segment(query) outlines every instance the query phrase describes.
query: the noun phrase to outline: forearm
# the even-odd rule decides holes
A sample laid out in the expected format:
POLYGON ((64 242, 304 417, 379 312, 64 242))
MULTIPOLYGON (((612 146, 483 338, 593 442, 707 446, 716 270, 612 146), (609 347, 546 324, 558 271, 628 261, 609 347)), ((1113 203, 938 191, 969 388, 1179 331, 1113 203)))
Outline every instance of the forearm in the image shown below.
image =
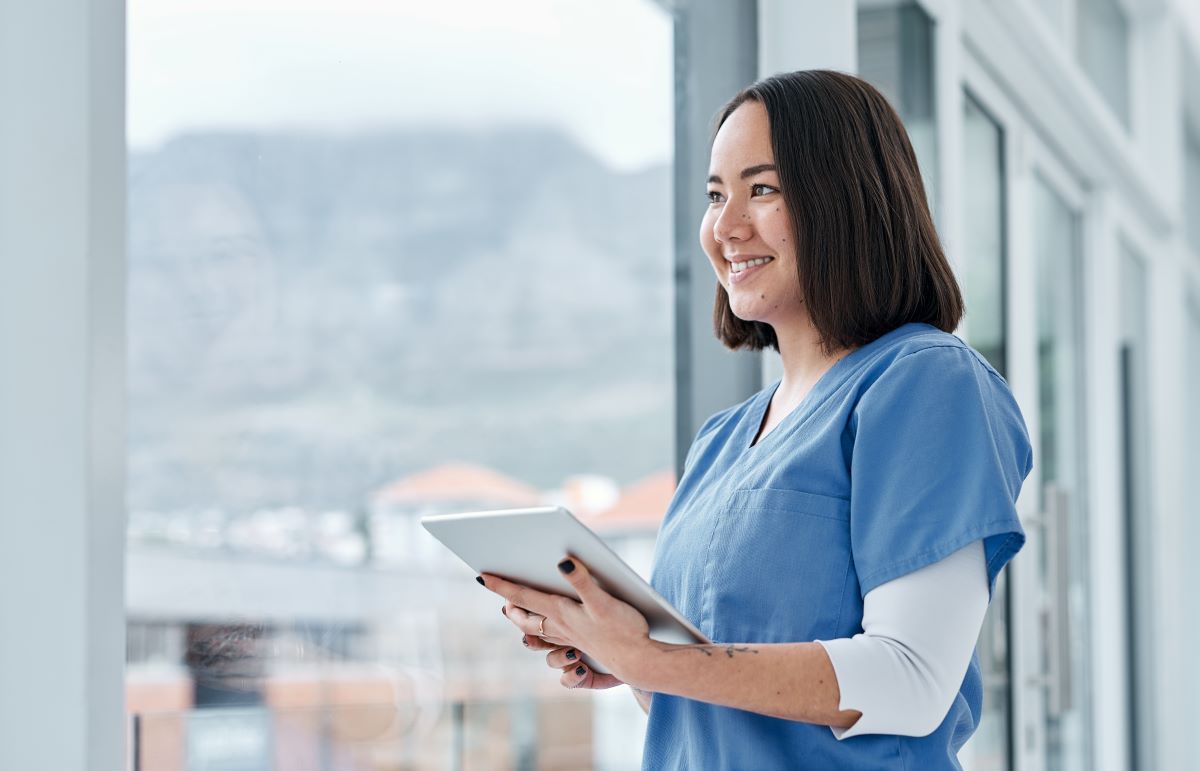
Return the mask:
POLYGON ((643 711, 648 715, 653 695, 653 693, 630 685, 630 687, 635 699, 643 711))
POLYGON ((652 641, 636 665, 637 688, 664 693, 796 721, 840 727, 850 727, 861 715, 860 711, 839 711, 840 693, 834 669, 824 648, 816 642, 773 644, 673 645, 652 641))

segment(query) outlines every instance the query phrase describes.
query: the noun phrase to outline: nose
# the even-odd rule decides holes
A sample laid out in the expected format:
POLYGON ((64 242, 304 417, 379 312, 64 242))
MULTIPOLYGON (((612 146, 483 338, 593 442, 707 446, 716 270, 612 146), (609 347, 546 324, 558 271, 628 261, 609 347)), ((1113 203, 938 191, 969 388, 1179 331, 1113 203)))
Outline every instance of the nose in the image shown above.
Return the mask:
POLYGON ((750 218, 744 206, 733 200, 729 200, 723 205, 719 214, 713 225, 713 237, 719 243, 725 243, 748 240, 752 234, 753 229, 750 218))

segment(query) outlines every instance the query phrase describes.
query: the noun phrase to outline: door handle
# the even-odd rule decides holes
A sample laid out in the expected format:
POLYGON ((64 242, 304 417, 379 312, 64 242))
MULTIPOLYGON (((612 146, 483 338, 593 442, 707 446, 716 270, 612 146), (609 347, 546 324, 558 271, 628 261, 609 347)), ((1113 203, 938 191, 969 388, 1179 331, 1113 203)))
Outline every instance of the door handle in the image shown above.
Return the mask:
POLYGON ((1047 561, 1046 570, 1047 600, 1042 609, 1046 651, 1046 670, 1044 674, 1044 683, 1047 689, 1047 710, 1050 716, 1058 717, 1073 708, 1070 647, 1071 631, 1069 626, 1070 612, 1070 494, 1052 481, 1044 485, 1045 508, 1040 523, 1045 537, 1047 561))

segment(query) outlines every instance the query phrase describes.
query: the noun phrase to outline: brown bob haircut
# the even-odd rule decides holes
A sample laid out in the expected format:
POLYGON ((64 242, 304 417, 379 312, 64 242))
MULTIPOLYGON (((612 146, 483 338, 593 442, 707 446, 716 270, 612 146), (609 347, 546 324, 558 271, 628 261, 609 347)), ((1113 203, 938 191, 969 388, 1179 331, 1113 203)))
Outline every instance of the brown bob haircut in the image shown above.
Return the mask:
MULTIPOLYGON (((961 291, 943 252, 931 218, 916 157, 900 117, 877 89, 857 77, 828 70, 805 70, 771 76, 744 88, 721 109, 713 137, 736 108, 750 100, 762 103, 768 115, 771 141, 783 197, 793 224, 800 289, 825 354, 861 346, 908 322, 923 322, 952 333, 964 312, 961 291)), ((729 349, 779 349, 775 331, 766 323, 741 320, 731 312, 727 291, 718 283, 714 317, 716 335, 729 349)))

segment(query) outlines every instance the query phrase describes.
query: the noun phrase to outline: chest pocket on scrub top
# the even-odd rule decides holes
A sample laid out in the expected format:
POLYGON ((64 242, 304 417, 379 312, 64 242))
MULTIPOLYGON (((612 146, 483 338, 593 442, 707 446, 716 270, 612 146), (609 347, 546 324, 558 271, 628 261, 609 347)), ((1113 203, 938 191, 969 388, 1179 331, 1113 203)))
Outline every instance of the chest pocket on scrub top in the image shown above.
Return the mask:
POLYGON ((717 641, 794 642, 832 637, 839 624, 850 563, 850 501, 836 497, 789 489, 757 488, 738 490, 731 495, 715 529, 708 572, 711 580, 708 611, 717 641))

